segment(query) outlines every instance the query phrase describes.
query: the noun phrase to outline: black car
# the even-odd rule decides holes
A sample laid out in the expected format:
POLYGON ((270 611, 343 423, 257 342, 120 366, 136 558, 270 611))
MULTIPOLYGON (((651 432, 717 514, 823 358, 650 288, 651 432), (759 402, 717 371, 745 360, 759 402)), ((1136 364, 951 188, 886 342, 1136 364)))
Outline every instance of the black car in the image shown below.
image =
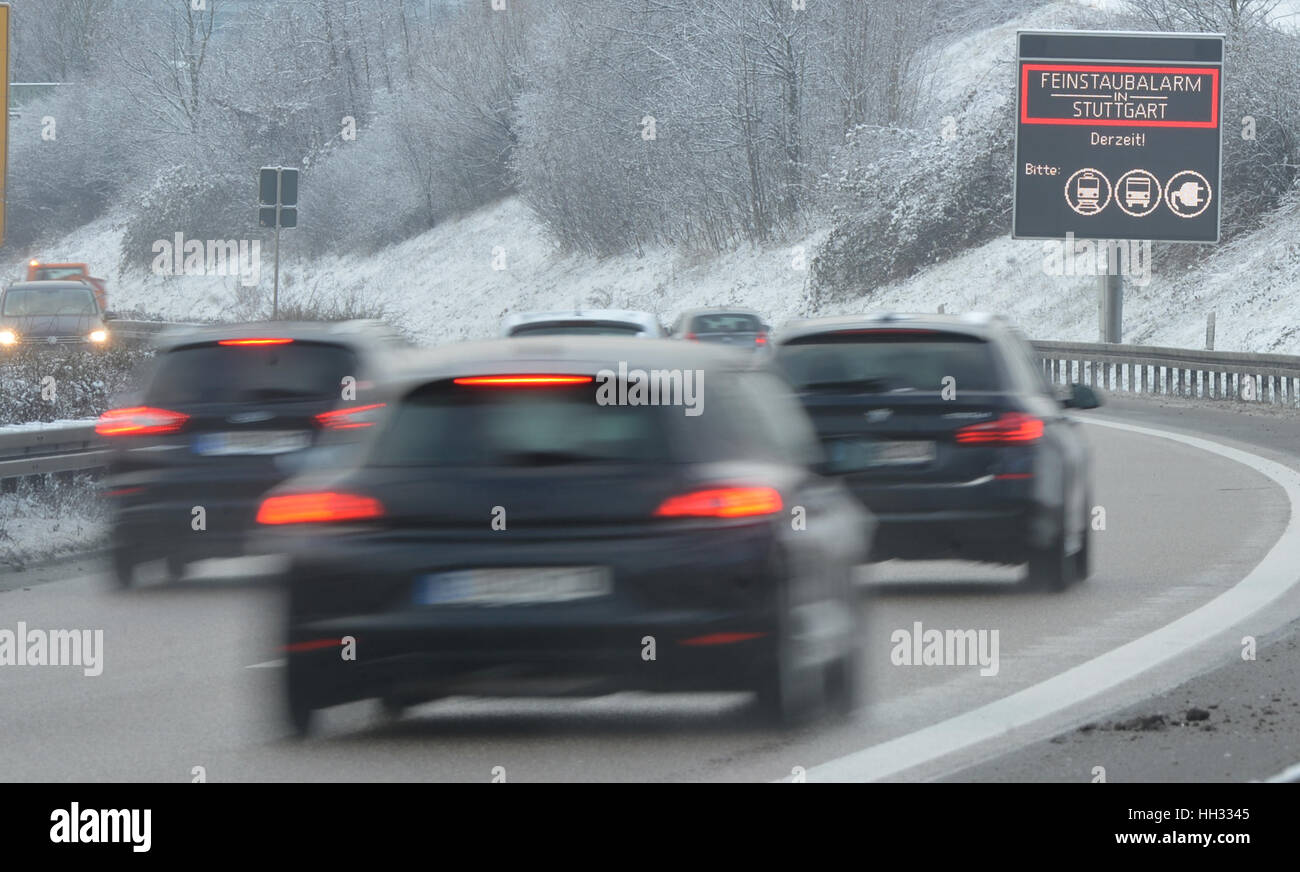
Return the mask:
POLYGON ((161 336, 138 397, 100 416, 95 430, 112 451, 103 487, 112 505, 111 548, 115 577, 123 587, 132 584, 138 564, 165 559, 170 578, 180 577, 187 563, 206 558, 243 556, 260 497, 275 485, 315 462, 338 462, 332 453, 346 450, 371 425, 380 406, 373 385, 386 374, 397 338, 381 325, 372 322, 314 323, 270 323, 195 328, 161 336))
POLYGON ((1089 409, 1100 404, 1092 390, 1077 384, 1063 401, 1037 365, 1027 340, 996 316, 877 315, 807 320, 783 327, 776 360, 813 419, 831 465, 880 520, 872 559, 960 559, 1009 564, 1028 563, 1030 582, 1056 591, 1089 574, 1090 464, 1087 447, 1066 408, 1089 409))
POLYGON ((91 286, 78 281, 37 281, 13 283, 0 294, 0 353, 17 348, 73 347, 91 350, 107 347, 112 336, 107 322, 112 316, 102 311, 91 286))
POLYGON ((444 695, 598 695, 619 690, 754 690, 768 711, 786 721, 851 704, 859 636, 851 574, 868 546, 873 521, 841 483, 819 473, 820 450, 807 418, 779 376, 729 352, 663 340, 555 337, 475 343, 431 352, 401 378, 361 461, 336 473, 316 472, 287 482, 265 499, 258 516, 278 552, 288 552, 288 703, 294 728, 306 733, 316 708, 377 697, 389 712, 444 695), (703 406, 633 403, 633 386, 652 370, 668 374, 660 400, 684 397, 670 382, 690 377, 704 391, 703 406))

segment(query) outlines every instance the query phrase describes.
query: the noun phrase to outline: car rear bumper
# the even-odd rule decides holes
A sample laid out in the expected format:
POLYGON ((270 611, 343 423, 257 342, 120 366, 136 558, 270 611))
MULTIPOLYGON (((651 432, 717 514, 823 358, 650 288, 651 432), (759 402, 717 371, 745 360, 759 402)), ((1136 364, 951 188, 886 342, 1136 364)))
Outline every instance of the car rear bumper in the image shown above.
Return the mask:
MULTIPOLYGON (((464 542, 445 542, 416 552, 387 543, 369 554, 359 551, 341 563, 323 552, 293 565, 288 578, 291 615, 286 649, 293 687, 315 707, 375 696, 425 698, 456 693, 495 695, 566 693, 588 695, 620 690, 752 690, 775 656, 778 618, 777 595, 787 581, 772 568, 773 533, 768 525, 752 525, 719 535, 700 532, 625 538, 556 538, 529 542, 499 539, 495 549, 464 542), (449 568, 608 565, 613 585, 609 595, 574 602, 500 606, 418 605, 414 600, 415 577, 449 568), (345 658, 344 639, 354 643, 355 660, 345 658)), ((829 594, 802 584, 789 595, 800 601, 823 601, 829 594)), ((854 607, 843 589, 833 606, 844 611, 854 607)), ((847 633, 834 644, 844 647, 850 643, 847 633)))
POLYGON ((461 693, 489 695, 589 695, 624 690, 752 690, 775 657, 775 633, 769 616, 697 611, 613 615, 596 613, 585 619, 574 614, 497 616, 485 627, 479 621, 411 614, 368 616, 299 624, 292 629, 287 654, 297 687, 319 707, 374 696, 391 696, 413 700, 461 693), (355 660, 345 659, 342 641, 346 637, 354 641, 355 660))
POLYGON ((889 487, 849 482, 854 494, 874 511, 879 523, 873 543, 871 559, 957 559, 1010 564, 1026 562, 1030 548, 1046 546, 1059 534, 1059 511, 1037 499, 1032 479, 1001 480, 988 476, 971 482, 930 486, 889 487))
POLYGON ((111 536, 112 545, 135 564, 164 557, 186 562, 219 557, 237 557, 263 553, 256 550, 259 540, 249 535, 259 503, 253 498, 248 500, 228 501, 163 502, 118 506, 114 512, 111 536), (202 509, 200 526, 198 510, 202 509))

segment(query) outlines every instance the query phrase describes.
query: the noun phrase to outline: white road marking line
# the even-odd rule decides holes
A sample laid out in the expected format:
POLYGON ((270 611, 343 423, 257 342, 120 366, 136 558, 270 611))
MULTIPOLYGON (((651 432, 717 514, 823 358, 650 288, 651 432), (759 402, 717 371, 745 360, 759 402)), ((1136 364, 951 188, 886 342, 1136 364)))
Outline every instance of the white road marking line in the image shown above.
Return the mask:
POLYGON ((1300 763, 1289 767, 1281 772, 1265 780, 1266 783, 1291 783, 1300 782, 1300 763))
POLYGON ((841 757, 806 770, 807 781, 869 781, 884 778, 1006 734, 1111 689, 1198 646, 1207 639, 1244 620, 1290 590, 1300 577, 1300 473, 1277 462, 1212 441, 1152 428, 1095 419, 1079 419, 1095 425, 1171 440, 1236 461, 1266 476, 1283 488, 1291 505, 1287 528, 1257 566, 1241 581, 1201 607, 1163 627, 1031 687, 926 728, 841 757))
POLYGON ((245 669, 266 668, 283 668, 288 662, 284 659, 275 659, 246 666, 245 669))

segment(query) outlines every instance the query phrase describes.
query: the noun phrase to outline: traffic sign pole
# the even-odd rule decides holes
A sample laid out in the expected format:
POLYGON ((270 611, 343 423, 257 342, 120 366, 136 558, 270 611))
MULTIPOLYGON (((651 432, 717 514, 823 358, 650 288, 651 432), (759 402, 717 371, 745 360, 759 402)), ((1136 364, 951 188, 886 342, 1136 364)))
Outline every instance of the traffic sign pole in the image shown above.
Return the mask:
POLYGON ((283 167, 277 167, 276 174, 276 202, 275 241, 274 281, 273 296, 273 320, 278 320, 278 296, 280 253, 280 224, 282 175, 283 167))
POLYGON ((1099 316, 1100 322, 1100 341, 1106 343, 1120 343, 1122 338, 1123 279, 1122 266, 1122 249, 1118 246, 1106 246, 1106 241, 1098 240, 1099 252, 1104 245, 1108 250, 1107 270, 1100 278, 1099 316))

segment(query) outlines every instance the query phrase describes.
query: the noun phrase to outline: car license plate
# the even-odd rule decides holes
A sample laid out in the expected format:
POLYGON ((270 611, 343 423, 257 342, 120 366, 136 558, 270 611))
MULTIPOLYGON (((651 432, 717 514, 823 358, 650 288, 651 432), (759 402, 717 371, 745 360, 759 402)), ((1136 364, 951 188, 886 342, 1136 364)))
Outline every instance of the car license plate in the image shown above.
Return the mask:
POLYGON ((422 605, 442 605, 446 604, 488 606, 543 604, 575 601, 608 595, 613 587, 608 567, 543 567, 536 568, 472 569, 432 574, 418 577, 415 587, 415 603, 422 605))
POLYGON ((879 441, 874 444, 870 462, 871 466, 897 466, 929 463, 935 459, 935 445, 934 441, 912 440, 902 440, 900 441, 879 441))
POLYGON ((206 456, 258 455, 272 455, 289 453, 307 448, 309 444, 308 434, 301 431, 246 431, 197 434, 192 444, 194 454, 206 456))

